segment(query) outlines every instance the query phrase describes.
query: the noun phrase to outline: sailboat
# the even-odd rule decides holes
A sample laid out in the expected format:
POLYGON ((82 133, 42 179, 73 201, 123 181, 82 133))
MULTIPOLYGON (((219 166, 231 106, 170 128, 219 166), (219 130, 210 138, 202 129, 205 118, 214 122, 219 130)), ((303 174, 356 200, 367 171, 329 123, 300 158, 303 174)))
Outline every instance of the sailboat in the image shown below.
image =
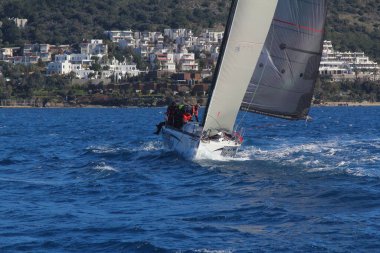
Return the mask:
POLYGON ((167 125, 162 128, 163 139, 167 146, 186 158, 195 159, 205 155, 210 158, 217 156, 234 156, 241 145, 243 141, 235 123, 239 110, 292 120, 306 119, 309 112, 321 57, 325 21, 327 9, 327 0, 234 0, 232 3, 208 102, 202 124, 191 122, 178 129, 167 125))

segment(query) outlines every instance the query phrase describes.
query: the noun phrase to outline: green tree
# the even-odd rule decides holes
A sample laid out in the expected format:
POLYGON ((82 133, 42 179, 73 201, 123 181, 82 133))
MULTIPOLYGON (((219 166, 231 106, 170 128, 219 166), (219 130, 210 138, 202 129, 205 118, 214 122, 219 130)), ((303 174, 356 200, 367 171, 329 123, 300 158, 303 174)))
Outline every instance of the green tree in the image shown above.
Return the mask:
POLYGON ((96 72, 101 70, 102 69, 100 64, 96 63, 92 63, 90 67, 90 71, 91 70, 97 71, 96 72))
POLYGON ((3 22, 1 29, 3 35, 2 35, 4 43, 8 43, 12 45, 15 44, 20 41, 21 37, 21 33, 19 29, 13 21, 6 19, 4 19, 3 22))

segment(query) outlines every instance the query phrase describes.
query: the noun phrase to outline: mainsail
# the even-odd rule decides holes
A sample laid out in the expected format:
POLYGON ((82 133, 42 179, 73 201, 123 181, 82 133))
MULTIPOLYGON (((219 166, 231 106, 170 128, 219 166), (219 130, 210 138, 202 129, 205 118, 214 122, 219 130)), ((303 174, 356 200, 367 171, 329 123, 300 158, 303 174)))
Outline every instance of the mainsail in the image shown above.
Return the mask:
POLYGON ((327 0, 280 0, 278 3, 269 33, 244 98, 242 105, 242 109, 249 111, 277 117, 292 119, 301 119, 306 118, 309 111, 321 57, 327 0))
POLYGON ((233 1, 229 19, 224 37, 221 54, 218 63, 214 77, 212 94, 209 100, 203 124, 203 130, 207 131, 211 129, 221 129, 229 131, 233 130, 234 124, 244 96, 267 37, 276 8, 278 0, 236 0, 233 1))

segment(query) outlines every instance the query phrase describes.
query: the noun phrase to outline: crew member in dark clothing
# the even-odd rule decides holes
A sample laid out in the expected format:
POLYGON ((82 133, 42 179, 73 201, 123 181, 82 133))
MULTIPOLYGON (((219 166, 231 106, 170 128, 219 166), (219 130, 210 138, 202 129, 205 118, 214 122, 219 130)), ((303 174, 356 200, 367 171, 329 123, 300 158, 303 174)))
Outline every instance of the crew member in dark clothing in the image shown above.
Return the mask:
POLYGON ((180 129, 183 125, 183 115, 185 112, 185 108, 183 104, 181 104, 177 106, 174 114, 174 127, 180 129))
POLYGON ((167 115, 167 125, 172 126, 174 125, 174 120, 176 108, 177 106, 175 102, 172 102, 170 106, 168 108, 166 113, 167 115))
POLYGON ((170 106, 168 106, 166 114, 166 121, 162 122, 160 122, 157 126, 156 124, 157 129, 155 133, 153 134, 159 134, 162 128, 165 124, 172 126, 173 126, 174 122, 174 118, 176 107, 177 107, 175 102, 172 102, 170 106))
POLYGON ((197 122, 199 122, 198 115, 199 108, 199 104, 195 104, 197 105, 193 105, 192 109, 193 109, 192 113, 195 118, 197 122))

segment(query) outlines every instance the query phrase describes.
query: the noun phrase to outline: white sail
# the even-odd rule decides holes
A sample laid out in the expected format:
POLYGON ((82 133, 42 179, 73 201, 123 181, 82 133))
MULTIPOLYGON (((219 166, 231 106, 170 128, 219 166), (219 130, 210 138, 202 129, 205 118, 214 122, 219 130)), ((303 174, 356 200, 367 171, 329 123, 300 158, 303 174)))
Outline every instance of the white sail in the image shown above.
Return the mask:
POLYGON ((204 122, 203 130, 206 131, 213 129, 221 129, 232 132, 239 109, 245 93, 249 84, 267 36, 277 6, 278 0, 235 0, 233 4, 228 25, 226 31, 224 43, 216 71, 215 75, 213 91, 207 109, 206 116, 204 122))

